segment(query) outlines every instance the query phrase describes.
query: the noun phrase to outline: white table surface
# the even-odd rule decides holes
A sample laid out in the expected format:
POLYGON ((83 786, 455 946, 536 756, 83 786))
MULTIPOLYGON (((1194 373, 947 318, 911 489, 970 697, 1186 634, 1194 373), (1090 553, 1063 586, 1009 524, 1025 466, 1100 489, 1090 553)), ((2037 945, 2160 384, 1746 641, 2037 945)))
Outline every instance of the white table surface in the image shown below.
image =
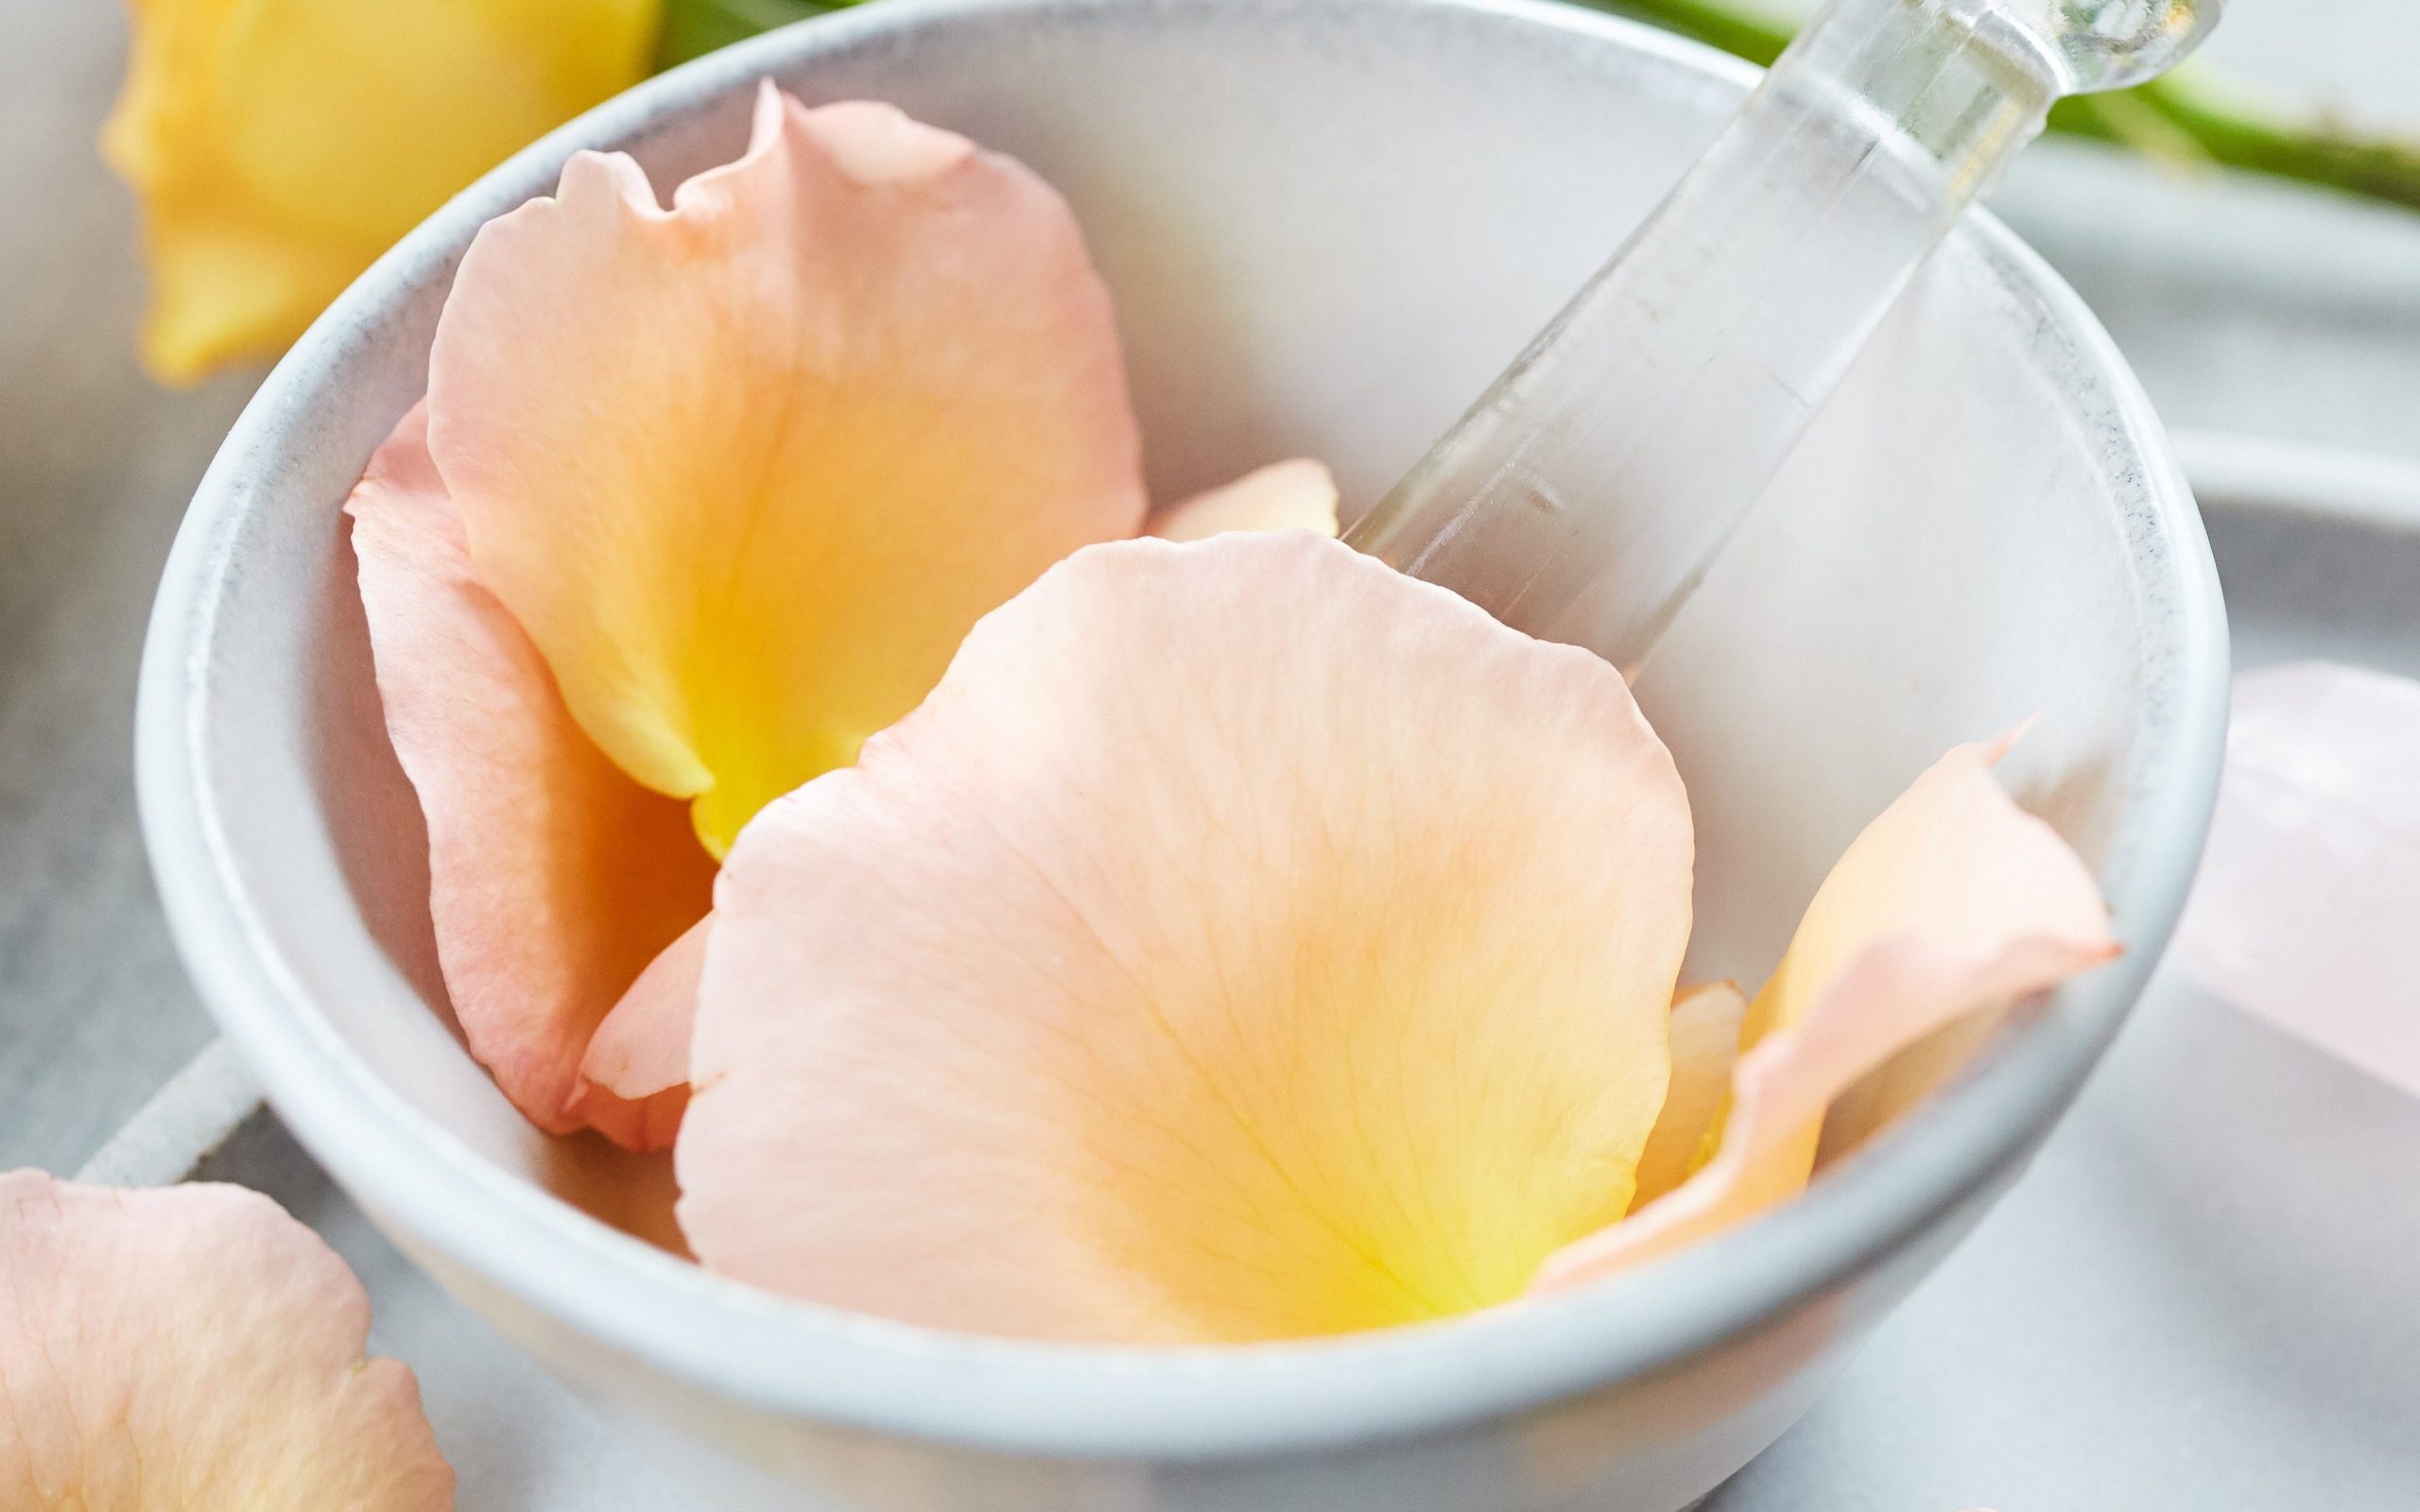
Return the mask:
MULTIPOLYGON (((2420 1249, 2420 1101, 2166 975, 2077 1107, 2019 1187, 1878 1334, 1806 1418, 1704 1504, 1702 1512, 1945 1512, 1983 1503, 2009 1512, 2409 1512, 2420 1479, 2411 1412, 2420 1400, 2420 1310, 2412 1307, 2407 1261, 2420 1249)), ((198 1174, 266 1190, 330 1240, 370 1288, 376 1316, 372 1349, 411 1362, 468 1512, 686 1512, 684 1504, 563 1389, 404 1260, 265 1113, 243 1127, 198 1174)), ((156 1178, 139 1157, 110 1178, 156 1178)))
MULTIPOLYGON (((2296 1226, 2319 1221, 2290 1186, 2252 1193, 2163 1165, 2177 1148, 2221 1151, 2244 1134, 2241 1111, 2348 1110, 2376 1123, 2379 1148, 2354 1152, 2388 1185, 2420 1167, 2420 1108, 2378 1103, 2353 1074, 2253 1022, 2169 993, 2142 1015, 2096 1087, 2187 1064, 2218 1091, 2168 1104, 2089 1100, 1992 1225, 2020 1239, 1961 1252, 1958 1288, 1928 1288, 1819 1412, 1714 1503, 1724 1512, 1812 1508, 1803 1489, 1824 1486, 1823 1512, 1941 1512, 1982 1499, 2006 1507, 2373 1507, 2420 1504, 2331 1479, 2331 1464, 2372 1465, 2380 1435, 2411 1438, 2420 1383, 2420 1334, 2408 1284, 2390 1295, 2309 1270, 2296 1226), (2340 1399, 2312 1372, 2308 1328, 2264 1299, 2318 1287, 2325 1310, 2401 1382, 2394 1401, 2340 1399), (2054 1368, 2063 1347, 2130 1318, 2142 1334, 2140 1380, 2116 1375, 2081 1399, 2054 1368), (2308 1466, 2306 1496, 2252 1492, 2216 1469, 2279 1461, 2308 1466), (1986 1328, 1972 1303, 1977 1286, 2030 1329, 1986 1328), (2094 1208, 2144 1190, 2165 1194, 2156 1207, 2094 1208), (2256 1386, 2263 1372, 2303 1383, 2284 1398, 2256 1386), (2113 1468, 2107 1484, 2078 1479, 2098 1455, 2113 1468), (2124 1232, 2114 1266, 2095 1236, 2124 1232), (2175 1372, 2203 1351, 2206 1376, 2175 1372)), ((240 375, 177 396, 152 389, 130 356, 140 287, 130 204, 90 146, 122 68, 122 9, 99 0, 0 0, 0 1163, 73 1170, 211 1037, 165 937, 135 831, 130 780, 133 672, 152 585, 185 500, 251 385, 240 375)), ((2420 464, 2420 216, 2256 183, 2169 183, 2087 147, 2020 166, 1998 206, 2094 301, 2173 423, 2383 451, 2420 464)), ((2244 74, 2391 111, 2420 74, 2420 11, 2403 0, 2236 0, 2213 52, 2244 74)), ((456 1326, 404 1281, 381 1334, 424 1372, 436 1398, 520 1366, 506 1355, 420 1359, 408 1346, 456 1326)), ((2420 1211, 2408 1202, 2367 1214, 2350 1240, 2420 1255, 2420 1211)), ((386 1263, 355 1217, 340 1242, 369 1267, 386 1263)))

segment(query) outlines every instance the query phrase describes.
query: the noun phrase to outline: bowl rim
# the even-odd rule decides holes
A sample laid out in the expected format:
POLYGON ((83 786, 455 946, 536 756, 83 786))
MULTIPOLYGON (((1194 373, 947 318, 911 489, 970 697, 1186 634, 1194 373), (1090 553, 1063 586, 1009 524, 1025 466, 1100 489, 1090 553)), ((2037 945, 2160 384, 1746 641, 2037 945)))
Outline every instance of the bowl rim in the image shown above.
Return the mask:
MULTIPOLYGON (((549 192, 568 151, 593 143, 628 141, 826 49, 974 16, 1104 9, 1132 0, 890 0, 763 36, 649 80, 559 129, 483 178, 389 251, 324 315, 262 385, 205 475, 166 562, 145 647, 137 708, 137 793, 144 833, 172 935, 202 998, 301 1141, 388 1230, 444 1261, 450 1282, 494 1289, 651 1368, 760 1409, 984 1450, 1073 1457, 1202 1460, 1308 1452, 1467 1424, 1647 1373, 1738 1336, 1903 1249, 2025 1158, 2075 1092, 2125 1016, 2181 908, 2214 799, 2225 714, 2227 644, 2215 571, 2183 472, 2140 387, 2083 302, 2006 228, 1979 212, 1964 230, 2005 278, 2043 303, 2103 391, 2158 529, 2152 549, 2174 547, 2162 717, 2148 746, 2126 833, 2153 838, 2110 898, 2134 952, 2052 998, 1951 1089, 1794 1202, 1689 1251, 1585 1289, 1443 1322, 1333 1339, 1153 1350, 958 1335, 771 1295, 715 1275, 619 1232, 487 1161, 386 1086, 321 1018, 253 909, 209 793, 210 654, 245 501, 237 477, 298 414, 387 301, 447 267, 479 223, 532 194, 549 192)), ((1757 71, 1721 54, 1645 26, 1547 0, 1288 0, 1361 15, 1418 9, 1553 29, 1746 90, 1757 71)))

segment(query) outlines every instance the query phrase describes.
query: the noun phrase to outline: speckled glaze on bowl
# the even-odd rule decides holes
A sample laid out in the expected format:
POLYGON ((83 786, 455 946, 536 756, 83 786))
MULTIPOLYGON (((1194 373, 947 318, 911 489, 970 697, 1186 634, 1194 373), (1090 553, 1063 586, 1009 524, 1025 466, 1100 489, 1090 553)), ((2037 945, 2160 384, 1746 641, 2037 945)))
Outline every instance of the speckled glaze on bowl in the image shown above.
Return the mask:
POLYGON ((2004 231, 1979 219, 1937 258, 1642 678, 1639 691, 1688 778, 1701 831, 1701 922, 1691 971, 1759 977, 1838 847, 1944 747, 2044 714, 2010 776, 2096 865, 2131 953, 2025 1017, 1953 1090, 1782 1211, 1691 1253, 1576 1296, 1385 1335, 1226 1350, 1122 1351, 960 1338, 786 1301, 712 1278, 575 1206, 597 1153, 539 1139, 501 1101, 446 1028, 426 923, 424 836, 380 724, 338 505, 372 448, 424 386, 427 343, 456 260, 481 221, 550 186, 575 146, 631 149, 663 186, 737 151, 751 88, 769 74, 809 100, 881 96, 1026 159, 1071 198, 1118 300, 1158 497, 1289 454, 1328 458, 1356 506, 1374 498, 1654 201, 1743 94, 1750 73, 1708 52, 1570 8, 1473 0, 888 0, 715 56, 614 100, 499 168, 389 254, 308 335, 262 389, 205 480, 167 567, 144 666, 138 773, 146 830, 176 935, 205 998, 300 1138, 406 1250, 569 1382, 708 1506, 925 1509, 1612 1509, 1668 1512, 1696 1499, 1783 1431, 1858 1340, 1945 1254, 2015 1175, 2114 1033, 2167 936, 2203 839, 2221 746, 2226 645, 2205 539, 2156 419, 2078 301, 2004 231))

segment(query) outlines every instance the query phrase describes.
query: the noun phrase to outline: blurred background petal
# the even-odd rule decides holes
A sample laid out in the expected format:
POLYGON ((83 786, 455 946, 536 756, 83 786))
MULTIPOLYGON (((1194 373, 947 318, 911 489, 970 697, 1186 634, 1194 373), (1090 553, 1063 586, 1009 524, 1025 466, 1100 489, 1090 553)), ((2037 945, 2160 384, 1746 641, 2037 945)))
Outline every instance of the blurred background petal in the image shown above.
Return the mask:
POLYGON ((189 384, 226 363, 275 355, 376 256, 460 188, 545 130, 645 77, 653 55, 660 0, 130 0, 134 31, 125 86, 101 139, 108 161, 139 194, 154 285, 141 347, 148 368, 165 383, 189 384))

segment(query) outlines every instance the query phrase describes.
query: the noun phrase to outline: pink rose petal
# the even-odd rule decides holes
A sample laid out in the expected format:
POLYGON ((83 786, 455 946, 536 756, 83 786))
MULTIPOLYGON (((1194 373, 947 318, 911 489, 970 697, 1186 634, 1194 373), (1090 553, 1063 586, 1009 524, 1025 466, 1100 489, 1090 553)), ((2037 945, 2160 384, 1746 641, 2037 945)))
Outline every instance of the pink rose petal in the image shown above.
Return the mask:
POLYGON ((769 807, 741 837, 722 878, 695 1041, 698 1089, 676 1149, 683 1231, 710 1268, 797 1296, 940 1327, 1048 1338, 1154 1342, 1298 1336, 1448 1314, 1514 1297, 1548 1252, 1618 1216, 1666 1086, 1666 1021, 1688 923, 1692 840, 1680 780, 1616 673, 1589 654, 1520 637, 1464 602, 1307 532, 1101 545, 1078 554, 977 627, 932 697, 860 760, 769 807))
MULTIPOLYGON (((705 913, 714 866, 693 837, 683 803, 648 792, 613 766, 570 720, 543 662, 506 610, 480 585, 464 550, 460 524, 426 451, 424 410, 416 407, 379 450, 347 505, 389 735, 427 818, 432 917, 443 973, 466 1040, 510 1099, 539 1126, 559 1133, 579 1126, 578 1070, 593 1031, 655 955, 705 913)), ((587 1119, 628 1139, 638 1114, 600 1096, 585 1109, 587 1119)))
POLYGON ((2204 865, 2172 949, 2177 966, 2208 990, 2407 1091, 2420 1093, 2420 682, 2362 667, 2304 662, 2257 670, 2238 677, 2220 802, 2204 865))
POLYGON ((1533 1290, 1549 1293, 1580 1285, 1710 1236, 1797 1194, 1809 1176, 1825 1112, 1835 1098, 1900 1052, 1949 1023, 2048 988, 2117 954, 2104 907, 2088 870, 2052 829, 2016 807, 1990 771, 2008 747, 2004 742, 1958 747, 1924 775, 1850 846, 1812 901, 1787 954, 1748 1015, 1754 1042, 1735 1071, 1732 1105, 1714 1160, 1670 1194, 1560 1253, 1541 1271, 1533 1290))
POLYGON ((395 1361, 364 1359, 371 1310, 365 1291, 323 1241, 257 1194, 220 1185, 125 1192, 63 1183, 36 1171, 0 1175, 0 1506, 26 1512, 444 1512, 453 1505, 454 1477, 434 1442, 411 1372, 395 1361))

